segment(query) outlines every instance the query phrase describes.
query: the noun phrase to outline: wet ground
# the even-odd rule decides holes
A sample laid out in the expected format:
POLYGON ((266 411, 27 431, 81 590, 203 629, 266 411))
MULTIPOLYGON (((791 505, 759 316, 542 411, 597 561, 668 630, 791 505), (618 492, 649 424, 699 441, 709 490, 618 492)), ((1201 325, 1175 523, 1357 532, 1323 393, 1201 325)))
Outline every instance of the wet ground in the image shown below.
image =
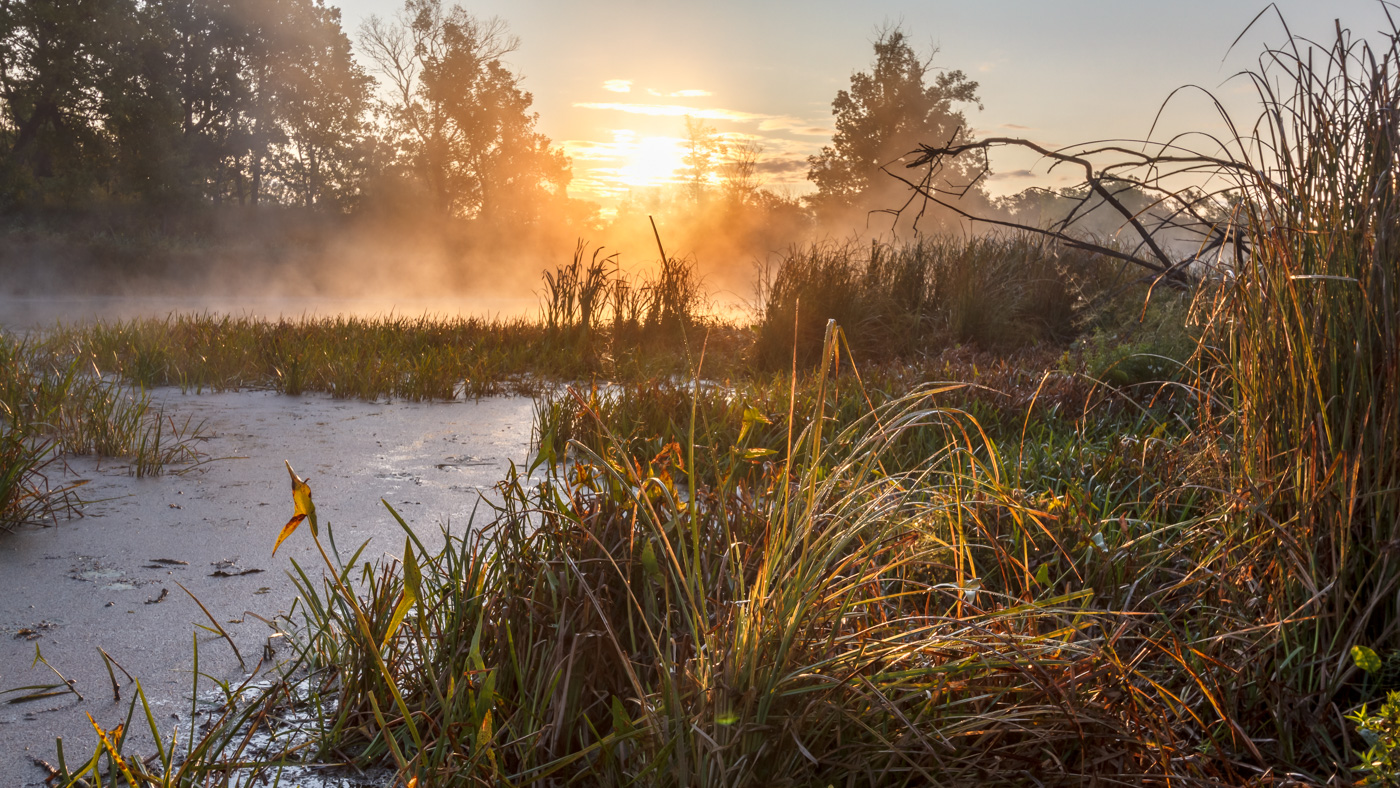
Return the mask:
POLYGON ((523 466, 528 459, 533 402, 519 397, 432 404, 354 402, 315 396, 290 397, 264 391, 191 396, 159 389, 154 395, 179 424, 190 414, 208 437, 198 447, 210 460, 186 473, 136 480, 122 463, 76 458, 58 482, 86 479, 84 517, 0 535, 0 690, 59 681, 42 663, 34 665, 36 650, 80 692, 20 703, 6 702, 26 693, 0 694, 0 785, 42 785, 45 772, 32 759, 54 762, 55 738, 62 737, 69 764, 88 760, 97 744, 87 713, 108 729, 124 720, 135 687, 116 669, 122 699, 116 702, 101 649, 142 684, 167 739, 177 724, 185 741, 194 679, 192 638, 199 636, 200 692, 213 688, 212 679, 237 682, 256 666, 272 631, 263 621, 288 610, 295 594, 288 574, 293 560, 308 568, 321 563, 307 532, 298 531, 271 557, 275 536, 293 512, 285 458, 310 483, 323 529, 329 523, 345 555, 369 538, 368 558, 401 553, 404 536, 379 499, 388 500, 429 544, 440 543, 442 524, 459 533, 469 527, 473 510, 514 463, 523 466), (233 638, 247 665, 241 668, 228 642, 202 628, 210 623, 191 593, 233 638))

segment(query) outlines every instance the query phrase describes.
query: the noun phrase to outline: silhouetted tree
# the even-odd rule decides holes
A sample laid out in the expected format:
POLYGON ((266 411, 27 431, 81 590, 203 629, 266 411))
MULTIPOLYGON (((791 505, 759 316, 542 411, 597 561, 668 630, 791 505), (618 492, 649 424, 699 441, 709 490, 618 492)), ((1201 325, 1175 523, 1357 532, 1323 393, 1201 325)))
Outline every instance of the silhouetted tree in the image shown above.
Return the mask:
POLYGON ((681 161, 686 169, 686 191, 692 204, 699 205, 703 200, 710 181, 716 169, 717 160, 725 154, 725 147, 715 128, 705 124, 702 120, 685 115, 685 152, 681 161))
MULTIPOLYGON (((809 159, 808 178, 818 189, 808 200, 819 213, 828 216, 848 210, 890 209, 907 199, 907 188, 882 173, 879 168, 902 158, 924 141, 962 139, 966 120, 955 104, 978 104, 977 83, 969 80, 962 71, 941 71, 929 81, 934 53, 922 58, 909 44, 904 33, 898 28, 882 33, 874 44, 875 60, 870 71, 852 74, 850 89, 839 91, 832 107, 836 128, 831 144, 809 159)), ((947 173, 954 181, 973 170, 947 173)))
POLYGON ((723 191, 727 201, 734 204, 747 205, 756 201, 762 182, 758 174, 758 161, 764 149, 763 145, 754 138, 746 138, 728 144, 725 149, 725 158, 720 167, 723 191))
POLYGON ((390 134, 403 169, 419 180, 443 214, 468 218, 491 216, 529 221, 550 201, 561 200, 570 177, 568 160, 535 127, 537 115, 529 112, 533 97, 520 88, 520 80, 500 60, 519 44, 498 19, 480 21, 456 5, 444 10, 440 0, 407 0, 403 11, 389 23, 373 16, 361 30, 361 44, 390 88, 392 98, 384 108, 390 120, 390 134))

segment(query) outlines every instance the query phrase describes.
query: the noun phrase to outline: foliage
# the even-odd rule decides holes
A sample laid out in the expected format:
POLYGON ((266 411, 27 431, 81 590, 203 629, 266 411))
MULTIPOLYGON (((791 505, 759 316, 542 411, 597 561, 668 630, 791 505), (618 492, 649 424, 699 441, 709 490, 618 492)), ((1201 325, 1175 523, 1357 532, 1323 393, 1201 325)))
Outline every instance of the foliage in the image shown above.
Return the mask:
POLYGON ((417 179, 442 215, 533 220, 554 197, 561 199, 569 178, 568 162, 535 127, 537 116, 529 112, 532 96, 520 88, 520 80, 500 60, 518 45, 499 19, 478 20, 457 4, 445 9, 440 0, 406 0, 402 13, 388 22, 372 16, 361 32, 360 42, 391 89, 392 98, 382 107, 392 120, 391 130, 403 167, 417 179))
POLYGON ((755 354, 761 366, 771 369, 789 368, 795 348, 799 363, 808 364, 820 346, 827 319, 853 328, 854 346, 862 360, 883 360, 931 353, 956 342, 1003 350, 1042 342, 1064 342, 1076 335, 1089 306, 1114 276, 1113 267, 1099 256, 1068 252, 1025 236, 985 237, 964 241, 934 236, 900 244, 818 244, 791 249, 764 285, 755 354))
MULTIPOLYGON (((818 190, 810 200, 820 213, 834 214, 847 210, 890 209, 906 201, 894 182, 883 175, 880 168, 905 156, 922 140, 933 139, 951 143, 965 138, 965 119, 955 104, 978 104, 977 84, 959 70, 939 72, 929 81, 934 53, 924 58, 913 49, 903 31, 897 28, 883 32, 874 44, 875 58, 870 71, 852 74, 850 90, 839 90, 832 108, 836 128, 831 145, 823 147, 821 154, 809 157, 809 178, 818 190)), ((973 185, 970 166, 947 176, 951 188, 964 188, 973 185)))
POLYGON ((1138 289, 1132 289, 1137 298, 1125 297, 1120 303, 1133 308, 1134 314, 1124 314, 1125 309, 1115 309, 1113 314, 1096 316, 1093 329, 1074 343, 1067 357, 1077 361, 1070 368, 1117 387, 1173 381, 1194 382, 1195 372, 1191 364, 1200 340, 1199 327, 1191 324, 1189 298, 1174 291, 1160 291, 1150 296, 1138 289))
POLYGON ((1378 710, 1372 713, 1368 712, 1366 703, 1346 718, 1357 726, 1358 732, 1368 747, 1360 755, 1361 763, 1357 770, 1363 775, 1363 781, 1359 784, 1392 787, 1400 784, 1400 692, 1391 691, 1378 710))
POLYGON ((190 198, 254 204, 269 198, 294 204, 345 207, 355 198, 363 172, 364 117, 370 82, 355 63, 336 11, 317 0, 285 0, 241 6, 237 13, 213 1, 136 3, 119 0, 85 0, 81 4, 39 1, 7 4, 0 18, 0 112, 0 147, 7 152, 0 206, 31 210, 50 204, 86 207, 101 193, 108 199, 133 199, 162 214, 188 212, 190 198))

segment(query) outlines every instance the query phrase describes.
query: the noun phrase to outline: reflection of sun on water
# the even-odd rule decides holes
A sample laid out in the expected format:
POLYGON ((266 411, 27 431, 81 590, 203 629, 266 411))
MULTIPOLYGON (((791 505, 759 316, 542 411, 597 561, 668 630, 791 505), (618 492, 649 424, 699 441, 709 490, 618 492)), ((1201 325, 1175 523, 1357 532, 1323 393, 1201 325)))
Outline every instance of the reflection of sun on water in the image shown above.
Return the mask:
POLYGON ((662 185, 674 181, 677 171, 683 167, 683 151, 679 139, 668 137, 639 137, 631 130, 614 131, 614 140, 623 163, 617 171, 616 177, 619 182, 629 187, 642 187, 662 185))

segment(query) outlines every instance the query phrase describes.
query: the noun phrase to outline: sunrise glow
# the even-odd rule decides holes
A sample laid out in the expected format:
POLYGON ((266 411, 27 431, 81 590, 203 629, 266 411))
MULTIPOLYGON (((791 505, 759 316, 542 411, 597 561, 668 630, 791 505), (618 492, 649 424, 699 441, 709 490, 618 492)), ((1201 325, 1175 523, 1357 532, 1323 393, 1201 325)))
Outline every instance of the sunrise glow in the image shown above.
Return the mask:
POLYGON ((683 168, 683 154, 682 140, 673 137, 655 136, 638 137, 631 132, 618 132, 616 138, 622 163, 613 180, 622 185, 633 188, 658 186, 674 182, 678 171, 683 168))

